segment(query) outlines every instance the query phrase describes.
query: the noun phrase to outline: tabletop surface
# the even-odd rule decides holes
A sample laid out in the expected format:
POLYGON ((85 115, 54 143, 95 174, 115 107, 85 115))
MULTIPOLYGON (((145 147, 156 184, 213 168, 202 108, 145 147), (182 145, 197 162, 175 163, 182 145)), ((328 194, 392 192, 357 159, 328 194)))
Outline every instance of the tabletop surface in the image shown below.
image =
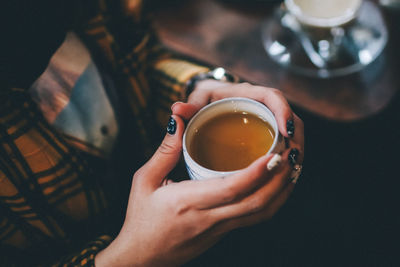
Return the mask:
POLYGON ((241 3, 229 4, 222 1, 208 0, 191 0, 189 1, 176 1, 160 10, 156 15, 156 28, 162 41, 167 47, 211 65, 222 66, 249 82, 280 89, 292 104, 323 117, 339 121, 351 121, 365 118, 377 113, 387 106, 398 89, 400 84, 400 78, 397 70, 398 66, 399 52, 395 48, 399 41, 399 36, 394 33, 394 23, 383 9, 389 30, 389 41, 383 53, 373 62, 360 72, 338 78, 322 79, 306 77, 294 74, 282 68, 270 59, 264 49, 261 39, 262 22, 271 16, 276 5, 247 4, 245 9, 241 3))
MULTIPOLYGON (((262 47, 260 34, 262 21, 271 15, 271 5, 250 5, 245 9, 239 4, 228 4, 214 0, 171 0, 157 16, 157 25, 162 41, 170 48, 210 64, 223 66, 250 81, 281 89, 291 102, 294 110, 304 122, 306 150, 301 177, 288 201, 270 221, 252 227, 240 229, 229 234, 211 249, 187 266, 398 266, 399 200, 398 158, 400 129, 400 96, 397 90, 399 86, 398 53, 393 48, 399 45, 399 37, 390 31, 391 39, 384 55, 363 72, 339 79, 321 80, 301 77, 288 73, 270 60, 262 47)), ((399 25, 399 21, 395 22, 389 17, 389 26, 399 25)), ((257 1, 242 0, 247 3, 257 1)))

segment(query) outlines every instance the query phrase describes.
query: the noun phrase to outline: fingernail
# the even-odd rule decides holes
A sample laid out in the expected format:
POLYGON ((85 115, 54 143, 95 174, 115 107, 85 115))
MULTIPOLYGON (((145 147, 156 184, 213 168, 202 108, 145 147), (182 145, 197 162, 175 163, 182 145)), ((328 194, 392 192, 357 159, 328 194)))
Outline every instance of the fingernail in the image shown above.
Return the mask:
POLYGON ((295 166, 297 162, 297 158, 299 154, 299 150, 295 148, 292 148, 288 156, 289 163, 290 163, 293 168, 295 166))
POLYGON ((287 130, 287 134, 291 137, 295 136, 294 135, 295 130, 294 121, 292 119, 288 119, 290 120, 287 120, 287 125, 286 123, 287 130))
POLYGON ((296 164, 293 169, 292 173, 291 174, 291 182, 295 184, 296 184, 301 174, 302 170, 302 165, 296 164))
POLYGON ((279 154, 275 154, 269 161, 267 164, 267 169, 270 171, 275 168, 280 164, 281 160, 281 156, 279 154))
POLYGON ((173 135, 175 134, 177 126, 176 122, 174 118, 170 117, 168 122, 167 129, 166 129, 168 134, 173 135))

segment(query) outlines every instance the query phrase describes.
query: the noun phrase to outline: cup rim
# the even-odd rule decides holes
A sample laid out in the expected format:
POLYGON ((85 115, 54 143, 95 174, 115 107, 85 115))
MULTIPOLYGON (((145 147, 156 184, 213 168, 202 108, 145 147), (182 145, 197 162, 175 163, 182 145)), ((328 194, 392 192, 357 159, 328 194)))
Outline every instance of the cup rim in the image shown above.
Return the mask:
POLYGON ((301 9, 298 5, 294 3, 294 0, 285 0, 284 4, 289 12, 295 16, 300 22, 310 26, 319 27, 337 27, 347 23, 355 18, 361 6, 363 1, 359 0, 358 4, 354 10, 348 11, 342 16, 338 17, 330 18, 322 18, 307 16, 305 16, 301 9))
POLYGON ((220 104, 225 102, 234 101, 240 101, 249 102, 258 106, 264 109, 266 113, 268 113, 273 119, 273 123, 268 122, 272 125, 274 132, 275 130, 275 135, 274 140, 270 148, 265 155, 271 152, 277 146, 279 137, 279 131, 277 122, 273 113, 266 105, 260 102, 250 98, 242 97, 231 97, 218 100, 207 105, 200 109, 191 119, 187 125, 183 135, 182 144, 182 148, 185 161, 190 161, 190 164, 195 166, 196 168, 207 172, 212 175, 219 176, 223 175, 223 176, 235 173, 243 169, 241 169, 230 171, 218 171, 206 168, 201 165, 194 160, 187 149, 186 144, 186 138, 188 130, 197 118, 208 109, 212 107, 220 104))

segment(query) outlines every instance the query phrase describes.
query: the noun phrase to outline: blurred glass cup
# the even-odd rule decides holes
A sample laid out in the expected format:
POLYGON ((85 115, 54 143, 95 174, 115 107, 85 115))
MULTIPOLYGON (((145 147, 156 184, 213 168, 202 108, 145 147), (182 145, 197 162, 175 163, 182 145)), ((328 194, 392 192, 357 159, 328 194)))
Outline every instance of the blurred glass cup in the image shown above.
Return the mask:
POLYGON ((302 24, 308 25, 313 27, 317 27, 328 28, 337 27, 349 22, 355 17, 360 7, 362 0, 323 0, 325 1, 317 0, 286 0, 285 4, 290 13, 294 15, 302 24))
POLYGON ((281 65, 301 74, 323 78, 346 75, 361 69, 375 60, 381 53, 387 42, 387 30, 379 10, 376 5, 369 1, 355 0, 285 0, 284 4, 276 11, 274 17, 265 22, 262 29, 262 36, 265 49, 272 58, 281 65))

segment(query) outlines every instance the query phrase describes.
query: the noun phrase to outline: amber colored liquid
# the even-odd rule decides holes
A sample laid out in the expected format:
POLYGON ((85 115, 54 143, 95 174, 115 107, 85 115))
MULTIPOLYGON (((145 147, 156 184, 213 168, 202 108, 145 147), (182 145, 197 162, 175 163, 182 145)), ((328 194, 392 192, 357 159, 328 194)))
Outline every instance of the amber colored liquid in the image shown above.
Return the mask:
POLYGON ((266 154, 273 144, 275 134, 271 125, 255 115, 242 112, 232 112, 219 115, 208 121, 202 125, 196 130, 189 148, 189 153, 197 163, 206 168, 218 171, 231 171, 245 168, 262 155, 266 154))

